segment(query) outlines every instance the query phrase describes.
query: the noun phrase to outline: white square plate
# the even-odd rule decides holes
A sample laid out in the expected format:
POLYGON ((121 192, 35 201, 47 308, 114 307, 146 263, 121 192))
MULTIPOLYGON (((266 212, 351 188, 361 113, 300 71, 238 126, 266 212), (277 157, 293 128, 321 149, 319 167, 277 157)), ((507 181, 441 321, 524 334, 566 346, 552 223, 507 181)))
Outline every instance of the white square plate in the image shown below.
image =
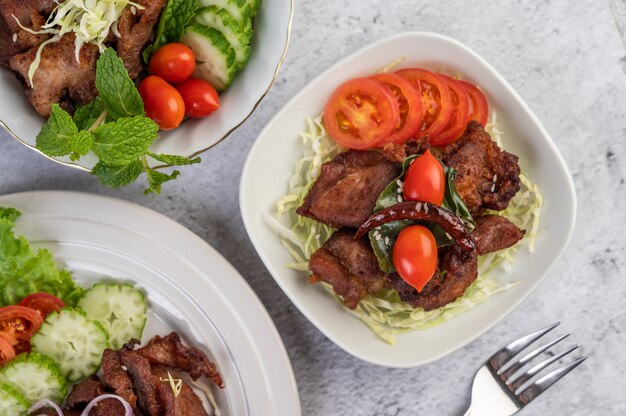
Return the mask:
POLYGON ((313 80, 274 117, 260 134, 247 159, 240 186, 240 207, 245 227, 260 257, 280 287, 305 316, 332 341, 349 353, 368 362, 391 367, 413 367, 437 360, 469 343, 501 321, 529 295, 549 273, 565 249, 574 229, 576 209, 576 198, 572 179, 562 158, 548 134, 522 99, 500 75, 483 59, 467 47, 452 39, 432 33, 408 32, 373 43, 341 61, 313 80), (262 219, 262 213, 275 213, 275 201, 285 195, 296 161, 302 157, 303 149, 298 133, 304 130, 306 117, 318 115, 334 89, 344 81, 354 77, 367 76, 403 56, 407 57, 399 67, 451 68, 461 73, 463 78, 479 85, 485 92, 491 108, 497 110, 499 127, 503 132, 503 148, 519 156, 521 167, 540 188, 545 199, 541 220, 541 234, 533 254, 521 249, 507 278, 519 280, 519 284, 508 290, 494 295, 485 302, 439 326, 397 336, 397 345, 392 346, 382 341, 362 322, 346 313, 320 285, 312 286, 307 281, 307 274, 289 269, 284 265, 292 260, 281 244, 279 238, 262 219))

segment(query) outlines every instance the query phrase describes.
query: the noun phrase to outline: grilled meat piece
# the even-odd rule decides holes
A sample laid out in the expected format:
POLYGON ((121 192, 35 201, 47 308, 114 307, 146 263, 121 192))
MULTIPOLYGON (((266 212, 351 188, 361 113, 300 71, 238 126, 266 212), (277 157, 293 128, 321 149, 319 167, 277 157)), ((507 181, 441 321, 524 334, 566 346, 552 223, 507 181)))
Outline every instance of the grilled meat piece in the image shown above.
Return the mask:
MULTIPOLYGON (((159 402, 164 411, 164 416, 208 416, 202 402, 187 383, 183 381, 181 386, 180 395, 176 396, 168 380, 168 370, 158 366, 152 368, 152 373, 159 381, 157 388, 159 402)), ((181 379, 176 373, 169 371, 174 379, 181 379)))
POLYGON ((331 285, 336 293, 342 297, 347 307, 354 309, 363 298, 369 293, 375 293, 385 287, 387 275, 380 268, 376 257, 366 236, 356 241, 353 237, 355 230, 343 229, 336 232, 325 242, 323 246, 312 255, 308 265, 312 274, 309 278, 309 283, 325 282, 331 285))
POLYGON ((98 50, 96 46, 89 44, 83 45, 80 52, 80 62, 76 62, 74 40, 76 36, 72 33, 67 33, 57 42, 50 43, 43 48, 40 64, 33 78, 33 86, 28 85, 28 70, 36 55, 37 47, 33 47, 26 52, 16 55, 10 59, 10 68, 20 74, 26 85, 26 93, 27 97, 37 112, 42 116, 46 116, 50 114, 52 104, 57 103, 69 111, 73 111, 73 103, 85 104, 94 100, 97 94, 95 86, 95 68, 98 50))
POLYGON ((166 0, 138 0, 137 3, 145 8, 142 9, 127 7, 122 13, 118 22, 118 30, 121 36, 117 40, 117 50, 118 56, 122 59, 130 77, 135 80, 143 68, 141 52, 150 39, 154 25, 158 22, 160 14, 166 3, 166 0))
POLYGON ((406 143, 402 144, 387 143, 379 150, 390 162, 402 164, 407 157, 408 157, 425 151, 430 148, 427 137, 413 141, 410 141, 406 143))
POLYGON ((127 369, 131 377, 135 391, 137 395, 137 403, 140 410, 148 416, 162 416, 162 409, 157 400, 157 386, 159 382, 158 378, 153 375, 151 371, 151 366, 149 361, 135 352, 125 349, 119 351, 120 361, 127 369))
POLYGON ((399 165, 390 162, 381 153, 374 151, 355 151, 351 150, 340 154, 322 166, 320 175, 310 190, 302 206, 295 211, 300 215, 306 216, 322 222, 330 226, 338 228, 342 226, 357 227, 370 216, 375 206, 375 202, 378 196, 391 181, 399 175, 400 171, 399 165))
POLYGON ((511 199, 520 189, 520 169, 517 156, 501 150, 479 123, 475 121, 470 121, 462 137, 457 141, 446 147, 442 152, 443 163, 457 171, 455 186, 457 191, 473 215, 478 213, 484 208, 499 210, 505 209, 511 199))
POLYGON ((220 374, 217 370, 215 364, 210 361, 204 352, 195 348, 185 346, 176 332, 173 332, 164 337, 158 335, 151 339, 147 345, 135 351, 134 352, 148 360, 150 364, 165 366, 184 371, 188 373, 194 381, 204 375, 213 381, 218 387, 223 388, 224 384, 220 374))
POLYGON ((7 67, 10 58, 16 54, 25 51, 33 46, 37 46, 51 36, 48 34, 33 34, 21 28, 17 21, 24 27, 32 29, 36 31, 41 29, 47 18, 57 4, 54 0, 0 0, 0 65, 7 67))
POLYGON ((128 373, 122 368, 122 364, 119 356, 119 352, 109 349, 103 351, 102 363, 103 377, 106 384, 116 394, 124 399, 135 409, 137 404, 137 397, 134 391, 132 381, 128 373))
POLYGON ((426 284, 421 293, 401 279, 397 273, 390 274, 389 281, 392 287, 397 290, 401 299, 415 307, 421 307, 427 311, 439 308, 455 300, 464 294, 466 290, 477 277, 477 255, 475 250, 468 252, 461 249, 457 244, 440 250, 439 257, 439 269, 447 271, 443 274, 439 272, 426 284))
POLYGON ((477 253, 480 255, 489 253, 504 249, 512 246, 522 239, 525 233, 505 217, 494 215, 486 215, 475 218, 476 226, 472 232, 472 236, 476 244, 477 253))
POLYGON ((86 406, 90 401, 104 393, 104 387, 97 376, 93 376, 73 386, 72 390, 68 396, 66 401, 66 405, 71 408, 79 406, 86 406))

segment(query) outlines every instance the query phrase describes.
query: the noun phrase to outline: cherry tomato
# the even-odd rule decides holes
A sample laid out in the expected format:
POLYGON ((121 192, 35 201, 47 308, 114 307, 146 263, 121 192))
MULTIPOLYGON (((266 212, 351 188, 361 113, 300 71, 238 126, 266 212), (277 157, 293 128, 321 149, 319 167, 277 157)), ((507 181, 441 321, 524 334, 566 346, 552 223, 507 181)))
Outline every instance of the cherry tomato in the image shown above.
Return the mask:
POLYGON ((398 125, 400 119, 398 103, 392 92, 383 84, 375 80, 363 78, 356 78, 346 82, 337 88, 331 96, 324 109, 323 119, 330 136, 341 145, 354 149, 365 149, 375 147, 381 144, 386 138, 392 134, 398 125))
POLYGON ((18 305, 30 308, 35 310, 39 312, 43 319, 47 316, 50 312, 55 311, 59 312, 61 308, 65 306, 64 302, 60 299, 53 295, 46 293, 40 292, 42 293, 35 293, 28 296, 21 300, 18 305))
POLYGON ((479 122, 485 128, 488 118, 488 114, 489 114, 487 101, 482 91, 478 89, 475 85, 465 81, 460 80, 456 82, 461 84, 465 89, 470 98, 471 105, 469 117, 469 120, 475 120, 479 122))
POLYGON ((182 97, 184 102, 187 116, 195 118, 205 117, 219 108, 219 100, 217 91, 211 84, 203 80, 196 78, 192 78, 174 86, 182 97))
POLYGON ((416 88, 420 91, 425 110, 424 121, 422 128, 419 133, 421 137, 434 137, 446 127, 450 119, 452 112, 452 100, 448 85, 445 79, 441 76, 425 69, 417 68, 410 68, 397 71, 396 74, 406 79, 416 88))
POLYGON ((14 345, 20 340, 29 340, 32 336, 41 326, 43 322, 42 316, 36 310, 23 306, 15 305, 0 308, 0 333, 14 345))
POLYGON ((444 146, 453 142, 460 138, 466 128, 469 116, 470 100, 465 88, 455 80, 449 77, 444 76, 448 84, 452 99, 452 115, 445 129, 441 132, 435 135, 430 138, 430 144, 436 146, 444 146))
POLYGON ((436 241, 431 231, 427 228, 421 225, 413 225, 405 228, 400 232, 393 248, 392 255, 395 267, 398 273, 403 280, 420 292, 427 283, 433 276, 436 271, 438 259, 438 255, 436 241))
POLYGON ((180 94, 176 89, 161 78, 154 75, 150 75, 141 82, 138 89, 144 104, 146 115, 157 123, 161 130, 170 130, 179 126, 183 119, 185 114, 185 106, 182 98, 180 94))
POLYGON ((158 49, 151 57, 149 63, 149 70, 151 74, 158 76, 170 83, 178 83, 189 79, 192 75, 195 69, 196 62, 195 57, 191 49, 187 46, 181 43, 169 43, 158 49))
POLYGON ((371 78, 384 84, 394 95, 398 103, 400 116, 400 120, 393 134, 385 139, 385 143, 393 143, 400 144, 404 143, 416 133, 421 128, 424 117, 424 107, 422 102, 420 93, 405 79, 393 73, 381 73, 373 76, 371 78))
POLYGON ((411 200, 429 202, 439 206, 442 204, 445 192, 445 177, 442 165, 431 153, 429 149, 425 153, 415 159, 411 164, 408 169, 404 179, 403 190, 403 195, 405 200, 411 200))
POLYGON ((12 360, 16 357, 16 353, 10 341, 1 334, 0 335, 0 367, 6 364, 12 360))

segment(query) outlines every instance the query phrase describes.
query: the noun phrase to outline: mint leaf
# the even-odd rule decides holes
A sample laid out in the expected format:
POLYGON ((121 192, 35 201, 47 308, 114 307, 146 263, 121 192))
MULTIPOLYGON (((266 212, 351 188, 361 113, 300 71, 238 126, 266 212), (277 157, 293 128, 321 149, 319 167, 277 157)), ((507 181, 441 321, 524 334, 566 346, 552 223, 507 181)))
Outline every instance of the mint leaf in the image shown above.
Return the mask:
POLYGON ((73 116, 73 120, 79 130, 87 130, 92 126, 105 110, 104 104, 101 98, 98 96, 94 101, 88 104, 79 106, 76 110, 73 116))
POLYGON ((145 117, 128 117, 118 119, 117 121, 105 124, 94 130, 95 139, 93 143, 93 151, 102 163, 113 166, 118 166, 125 165, 137 159, 141 156, 145 154, 155 138, 157 137, 158 125, 150 119, 145 117))
POLYGON ((130 78, 126 69, 122 61, 112 48, 107 48, 100 56, 96 65, 96 87, 99 92, 101 99, 109 114, 114 119, 131 116, 145 115, 143 102, 134 83, 130 78))
POLYGON ((175 179, 179 176, 180 172, 176 170, 174 171, 170 175, 150 169, 146 169, 149 184, 149 188, 144 191, 144 194, 155 193, 160 195, 161 189, 161 185, 164 183, 175 179))
POLYGON ((182 38, 185 29, 195 14, 198 8, 198 4, 197 0, 169 0, 166 5, 162 13, 158 24, 154 43, 146 48, 143 53, 143 60, 147 63, 151 54, 165 44, 172 42, 177 42, 182 38))
POLYGON ((93 169, 91 173, 96 176, 105 185, 115 188, 127 185, 136 180, 139 175, 143 172, 144 168, 142 162, 137 159, 125 165, 119 166, 111 165, 107 165, 101 162, 98 162, 93 169))
POLYGON ((68 144, 72 152, 70 155, 70 159, 74 161, 78 160, 82 156, 86 155, 90 150, 94 141, 94 136, 90 131, 82 130, 73 136, 69 138, 68 144))
POLYGON ((78 129, 70 115, 57 104, 53 104, 49 118, 42 128, 36 138, 36 147, 48 156, 63 156, 72 152, 70 145, 71 138, 78 133, 78 129))
POLYGON ((9 221, 14 222, 21 216, 21 212, 14 208, 0 207, 0 219, 5 219, 9 221))
POLYGON ((192 164, 201 163, 201 158, 197 157, 193 159, 183 156, 164 154, 156 154, 148 151, 147 155, 156 160, 173 166, 192 165, 192 164))

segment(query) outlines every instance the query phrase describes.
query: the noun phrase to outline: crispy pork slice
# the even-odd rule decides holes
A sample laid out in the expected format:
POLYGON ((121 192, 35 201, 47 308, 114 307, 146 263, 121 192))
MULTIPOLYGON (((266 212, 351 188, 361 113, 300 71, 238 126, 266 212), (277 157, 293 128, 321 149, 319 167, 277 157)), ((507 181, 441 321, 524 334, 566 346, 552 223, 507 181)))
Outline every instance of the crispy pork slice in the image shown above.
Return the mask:
POLYGON ((124 369, 120 360, 119 352, 107 348, 103 353, 102 366, 103 377, 105 384, 117 394, 131 404, 132 408, 136 408, 137 402, 137 397, 134 391, 132 381, 129 374, 124 369))
POLYGON ((153 375, 158 378, 159 382, 157 387, 158 399, 161 406, 164 412, 163 416, 209 416, 201 400, 192 389, 186 382, 182 381, 180 392, 176 395, 169 381, 169 374, 174 379, 180 379, 180 377, 173 371, 157 366, 152 369, 153 375))
POLYGON ((154 26, 158 22, 160 14, 166 3, 166 0, 138 0, 137 3, 144 8, 137 8, 127 7, 122 13, 118 22, 118 29, 121 36, 117 40, 117 50, 118 56, 122 59, 130 77, 134 79, 138 76, 142 69, 142 58, 141 53, 151 37, 154 26))
POLYGON ((467 252, 462 250, 457 244, 440 250, 438 271, 420 292, 408 284, 396 273, 390 274, 389 281, 392 287, 397 290, 401 299, 415 307, 421 307, 427 311, 439 308, 448 304, 461 297, 478 276, 476 251, 467 252), (440 274, 439 269, 446 272, 440 274))
POLYGON ((46 117, 50 114, 52 104, 58 103, 68 111, 73 111, 73 104, 85 104, 94 100, 97 94, 95 86, 95 68, 98 50, 96 46, 91 44, 84 44, 80 52, 80 62, 76 62, 74 40, 76 36, 72 33, 67 33, 57 42, 50 43, 43 48, 40 65, 34 74, 32 86, 28 85, 28 73, 30 65, 34 60, 37 50, 36 46, 23 53, 13 56, 10 60, 10 67, 21 76, 26 85, 26 94, 28 99, 39 114, 46 117))
POLYGON ((86 406, 90 401, 104 393, 104 386, 96 376, 92 376, 74 385, 66 400, 66 405, 71 408, 79 406, 86 406))
POLYGON ((340 154, 322 166, 320 175, 310 190, 302 206, 297 209, 298 214, 315 219, 335 228, 343 226, 350 227, 358 227, 372 214, 377 197, 391 181, 399 175, 401 166, 390 161, 381 153, 374 151, 356 151, 352 150, 340 154))
POLYGON ((204 352, 196 348, 185 346, 176 332, 173 332, 164 337, 158 335, 151 339, 147 345, 134 351, 141 356, 146 358, 152 365, 159 365, 181 370, 188 373, 194 381, 203 376, 205 376, 212 380, 218 387, 223 388, 224 384, 220 374, 216 368, 215 364, 210 361, 204 352))
POLYGON ((520 169, 517 156, 501 150, 479 123, 475 121, 470 121, 462 137, 445 148, 442 153, 443 162, 457 171, 457 176, 454 186, 473 215, 478 213, 484 208, 496 210, 502 210, 506 208, 512 198, 520 189, 520 169))
POLYGON ((145 358, 133 351, 123 349, 119 351, 120 362, 126 367, 132 381, 137 397, 137 404, 139 409, 145 414, 149 416, 162 416, 162 409, 157 400, 157 386, 159 382, 157 377, 152 374, 150 362, 145 358))
POLYGON ((476 244, 477 253, 480 255, 489 253, 504 249, 512 246, 522 239, 525 233, 509 220, 504 217, 496 215, 486 215, 475 218, 476 226, 472 232, 472 236, 476 244))
POLYGON ((354 230, 343 229, 334 233, 328 241, 310 257, 309 267, 312 274, 309 279, 312 284, 322 281, 331 285, 336 293, 341 296, 347 307, 354 309, 363 298, 369 293, 375 293, 386 286, 387 274, 380 269, 377 259, 366 237, 354 241, 354 230))

